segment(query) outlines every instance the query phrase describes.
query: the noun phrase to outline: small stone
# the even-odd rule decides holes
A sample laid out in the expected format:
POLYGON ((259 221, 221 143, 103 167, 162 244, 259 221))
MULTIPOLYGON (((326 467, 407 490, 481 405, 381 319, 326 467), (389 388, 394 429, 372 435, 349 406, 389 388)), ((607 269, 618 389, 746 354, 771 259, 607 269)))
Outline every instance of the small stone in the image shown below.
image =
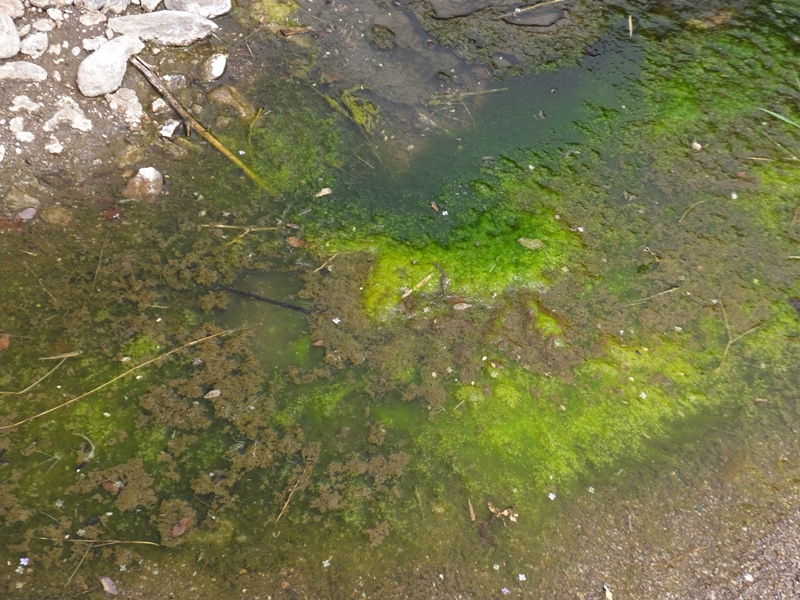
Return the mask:
POLYGON ((45 18, 35 20, 32 24, 33 29, 37 31, 43 32, 47 32, 52 31, 55 27, 55 23, 51 19, 45 18))
POLYGON ((99 12, 90 11, 83 14, 79 17, 79 22, 86 27, 91 27, 97 25, 106 21, 107 17, 103 13, 99 12))
POLYGON ((227 57, 223 54, 215 54, 207 60, 204 63, 201 70, 201 79, 206 82, 211 82, 221 77, 225 70, 227 63, 227 57))
POLYGON ((160 193, 163 187, 163 177, 159 171, 151 167, 140 168, 136 175, 129 180, 121 192, 121 195, 125 198, 139 200, 145 200, 152 203, 160 193))
POLYGON ((131 131, 137 131, 141 129, 142 123, 145 117, 143 109, 134 90, 127 88, 120 88, 116 93, 106 95, 105 97, 109 104, 110 109, 117 115, 121 117, 128 126, 131 131))
POLYGON ((62 124, 66 124, 75 129, 84 132, 90 132, 93 128, 92 123, 87 117, 75 100, 67 96, 61 96, 56 104, 57 110, 55 113, 42 127, 45 132, 53 132, 62 124))
POLYGON ((48 34, 45 32, 36 32, 25 37, 20 44, 20 52, 28 56, 33 59, 36 59, 43 55, 49 46, 48 34))
POLYGON ((19 53, 20 49, 20 36, 12 18, 4 12, 0 12, 0 59, 4 59, 12 57, 19 53))
POLYGON ((51 135, 48 142, 45 146, 45 150, 52 154, 61 154, 64 148, 60 141, 53 135, 51 135))
POLYGON ((43 107, 43 103, 34 102, 26 95, 19 95, 13 98, 11 106, 8 108, 12 112, 17 112, 24 110, 29 113, 36 112, 43 107))
POLYGON ((753 583, 755 580, 754 576, 752 574, 748 573, 744 575, 744 579, 749 583, 753 583))
POLYGON ((129 58, 144 49, 144 45, 141 40, 133 36, 124 35, 109 41, 83 60, 78 69, 77 81, 80 92, 89 97, 112 93, 119 88, 126 72, 129 58))
POLYGON ((183 11, 162 10, 156 12, 118 17, 109 19, 108 24, 112 31, 125 35, 135 36, 144 41, 151 41, 161 45, 174 46, 187 46, 208 36, 213 31, 219 27, 208 19, 189 12, 183 11))

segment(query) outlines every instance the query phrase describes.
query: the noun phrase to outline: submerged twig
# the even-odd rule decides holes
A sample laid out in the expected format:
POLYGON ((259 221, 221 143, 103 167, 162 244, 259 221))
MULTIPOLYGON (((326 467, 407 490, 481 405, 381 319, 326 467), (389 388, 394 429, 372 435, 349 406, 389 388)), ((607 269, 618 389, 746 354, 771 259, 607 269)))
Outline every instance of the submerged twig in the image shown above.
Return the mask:
POLYGON ((235 330, 225 330, 190 342, 134 367, 98 386, 87 392, 42 412, 9 425, 0 426, 0 430, 4 430, 11 429, 28 422, 32 421, 80 400, 110 385, 132 373, 144 367, 186 348, 193 346, 213 338, 229 334, 235 330))
POLYGON ((83 539, 61 538, 55 538, 35 536, 32 539, 37 539, 56 542, 87 543, 96 544, 97 546, 101 546, 119 544, 150 545, 159 547, 160 544, 148 541, 128 540, 118 540, 112 539, 108 540, 102 539, 83 539))
POLYGON ((505 13, 495 19, 502 19, 507 17, 512 16, 518 15, 548 5, 561 2, 565 0, 547 0, 533 5, 522 8, 515 9, 513 12, 505 13))
POLYGON ((728 340, 719 363, 715 370, 719 371, 728 355, 730 348, 737 342, 744 337, 757 330, 761 326, 760 322, 742 333, 735 336, 732 335, 732 331, 725 306, 722 300, 720 298, 719 303, 723 317, 725 327, 728 340))
POLYGON ((690 212, 697 206, 698 206, 703 203, 704 203, 709 201, 713 199, 706 199, 696 202, 686 209, 682 215, 679 219, 678 221, 680 224, 683 220, 688 214, 690 212))
POLYGON ((56 366, 49 370, 47 373, 24 389, 19 391, 0 391, 0 395, 20 395, 24 394, 33 388, 45 379, 63 364, 63 362, 70 356, 64 356, 56 366))
POLYGON ((337 254, 332 255, 332 256, 316 269, 312 273, 316 273, 322 269, 335 259, 338 255, 339 254, 337 254))
POLYGON ((41 287, 54 302, 58 304, 57 300, 47 289, 44 285, 42 281, 36 274, 33 270, 27 263, 23 261, 23 263, 35 278, 41 287))
POLYGON ((679 286, 674 286, 662 291, 624 305, 626 307, 634 306, 635 305, 646 302, 657 297, 673 292, 681 288, 679 286))
POLYGON ((309 468, 307 465, 306 467, 295 483, 290 492, 275 522, 276 524, 285 513, 287 509, 291 499, 304 477, 309 468))
POLYGON ((309 315, 313 312, 309 309, 281 301, 266 297, 257 293, 245 290, 241 290, 225 286, 220 286, 219 289, 255 299, 260 301, 306 314, 309 315))
POLYGON ((212 134, 207 130, 189 113, 167 89, 153 71, 150 66, 137 56, 131 56, 130 61, 142 74, 153 87, 183 120, 187 135, 194 129, 202 137, 215 148, 244 172, 254 182, 261 188, 267 191, 271 191, 270 187, 254 172, 229 150, 212 134))

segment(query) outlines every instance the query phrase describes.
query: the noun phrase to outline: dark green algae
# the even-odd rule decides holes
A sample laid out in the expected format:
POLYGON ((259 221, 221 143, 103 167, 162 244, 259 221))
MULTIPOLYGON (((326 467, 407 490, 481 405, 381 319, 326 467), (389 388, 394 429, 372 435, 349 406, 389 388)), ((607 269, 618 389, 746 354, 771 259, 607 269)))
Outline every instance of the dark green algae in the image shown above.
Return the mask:
MULTIPOLYGON (((281 234, 226 235, 198 230, 198 219, 163 205, 130 210, 128 223, 143 226, 127 233, 115 223, 95 225, 93 212, 75 213, 91 243, 61 235, 60 254, 78 257, 69 267, 56 266, 36 236, 4 237, 8 253, 25 243, 29 270, 4 260, 16 312, 3 315, 13 345, 3 353, 2 390, 20 390, 48 372, 35 359, 85 347, 25 397, 6 396, 6 424, 97 386, 131 367, 199 337, 223 331, 214 321, 227 299, 208 295, 218 283, 231 284, 240 270, 298 272, 305 286, 300 295, 315 305, 307 334, 298 329, 298 366, 266 373, 249 340, 257 331, 230 333, 172 356, 77 403, 2 436, 8 479, 1 487, 8 560, 24 554, 49 567, 69 557, 70 573, 85 552, 83 544, 57 545, 33 537, 65 537, 143 539, 189 548, 187 556, 220 572, 267 570, 265 589, 277 589, 282 579, 309 590, 342 589, 356 572, 378 572, 379 565, 415 563, 414 552, 441 550, 441 540, 476 564, 505 557, 503 543, 513 546, 518 564, 534 559, 536 522, 547 517, 547 493, 568 499, 576 479, 648 454, 655 444, 681 441, 680 424, 717 409, 752 413, 756 397, 781 406, 794 398, 798 318, 787 298, 799 296, 794 214, 798 172, 792 162, 745 162, 749 153, 779 154, 758 125, 764 119, 747 101, 719 117, 713 137, 698 130, 697 105, 704 106, 704 122, 716 114, 707 89, 692 95, 688 84, 700 74, 648 68, 671 51, 709 39, 686 35, 667 39, 644 57, 649 89, 670 98, 683 97, 688 107, 649 99, 635 114, 602 110, 580 124, 587 136, 577 156, 567 147, 521 151, 483 169, 466 187, 493 203, 467 230, 456 230, 436 242, 404 239, 391 230, 356 235, 303 224, 310 246, 282 258, 281 234), (485 520, 485 501, 515 506, 522 516, 517 526, 491 528, 488 549, 468 517, 467 500, 485 520), (299 556, 316 565, 332 557, 339 567, 323 582, 304 572, 299 556), (230 557, 232 544, 273 549, 258 556, 230 557), (171 538, 173 524, 186 516, 194 522, 187 535, 171 538), (542 239, 542 250, 526 249, 519 237, 542 239), (399 297, 432 272, 434 277, 401 302, 399 297), (662 129, 664 116, 689 115, 662 129), (708 149, 698 153, 690 147, 695 135, 708 149), (123 483, 117 494, 102 487, 106 481, 123 483), (219 398, 202 398, 214 388, 222 390, 219 398), (369 559, 359 550, 371 543, 369 559)), ((276 210, 224 200, 245 183, 219 178, 209 207, 234 207, 234 224, 272 226, 276 210)), ((119 546, 93 550, 97 564, 148 565, 161 551, 119 546)), ((786 102, 779 88, 753 85, 753 103, 786 102)), ((306 205, 299 201, 279 216, 299 222, 306 205)), ((75 581, 87 585, 94 567, 85 563, 75 581)), ((775 122, 770 133, 797 140, 775 122)), ((760 75, 770 82, 787 74, 768 70, 760 75)), ((488 574, 474 581, 474 590, 495 580, 488 574)))

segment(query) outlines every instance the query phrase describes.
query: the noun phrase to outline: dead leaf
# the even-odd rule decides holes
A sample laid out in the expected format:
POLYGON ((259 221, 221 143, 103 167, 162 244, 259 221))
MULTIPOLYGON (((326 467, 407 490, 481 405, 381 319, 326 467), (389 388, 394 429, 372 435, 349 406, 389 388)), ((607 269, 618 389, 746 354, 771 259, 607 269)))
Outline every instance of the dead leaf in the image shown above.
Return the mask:
POLYGON ((176 538, 182 535, 186 532, 189 527, 191 521, 190 517, 185 517, 180 520, 174 524, 170 532, 170 538, 176 538))
POLYGON ((453 309, 459 311, 463 311, 472 306, 471 304, 465 303, 461 302, 463 303, 458 303, 454 305, 453 304, 453 309))
POLYGON ((324 345, 325 341, 321 339, 314 342, 313 342, 312 346, 316 347, 320 347, 324 345))
POLYGON ((438 205, 435 202, 431 202, 431 207, 437 214, 439 211, 438 205))
POLYGON ((118 590, 116 585, 114 581, 108 577, 104 576, 100 576, 99 580, 105 592, 110 595, 114 596, 118 595, 118 590))
POLYGON ((0 351, 6 350, 9 346, 10 342, 10 335, 6 333, 1 335, 0 336, 0 351))
POLYGON ((101 484, 104 490, 111 494, 115 494, 119 493, 121 487, 118 482, 113 481, 109 480, 105 480, 101 484))
POLYGON ((213 389, 204 395, 204 399, 210 399, 218 397, 221 395, 221 390, 217 389, 213 389))
POLYGON ((292 223, 287 223, 286 222, 285 227, 297 230, 300 228, 299 225, 292 223))
POLYGON ((285 239, 288 245, 294 248, 302 248, 307 246, 307 242, 299 237, 292 236, 285 239))
POLYGON ((319 192, 314 195, 314 197, 322 197, 328 195, 332 193, 332 189, 327 187, 322 189, 319 192))

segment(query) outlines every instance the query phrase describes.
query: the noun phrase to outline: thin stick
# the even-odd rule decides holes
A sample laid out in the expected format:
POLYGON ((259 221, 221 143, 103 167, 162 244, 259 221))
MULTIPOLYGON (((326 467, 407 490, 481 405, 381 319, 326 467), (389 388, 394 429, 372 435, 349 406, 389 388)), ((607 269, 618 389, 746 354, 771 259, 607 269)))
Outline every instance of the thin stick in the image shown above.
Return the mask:
POLYGON ((212 134, 207 130, 191 115, 165 87, 158 77, 153 71, 150 66, 137 56, 131 56, 130 61, 142 74, 153 87, 168 103, 179 116, 183 119, 187 134, 193 129, 209 143, 244 172, 253 182, 266 191, 271 191, 270 187, 254 172, 249 168, 237 157, 231 152, 212 134))
POLYGON ((33 536, 33 539, 37 539, 56 542, 87 543, 92 543, 102 545, 127 544, 144 545, 150 545, 160 547, 160 544, 154 542, 130 540, 122 540, 86 539, 56 538, 33 536))
POLYGON ((157 357, 149 360, 128 370, 95 388, 70 400, 37 414, 17 422, 10 425, 0 426, 0 430, 11 429, 28 422, 32 421, 80 400, 108 386, 134 372, 146 366, 184 349, 198 344, 210 339, 231 333, 235 330, 226 330, 224 331, 210 335, 183 345, 157 357))
POLYGON ((471 521, 474 522, 476 521, 476 517, 473 506, 471 503, 471 499, 468 498, 468 505, 470 517, 471 521))
POLYGON ((285 513, 291 499, 309 468, 308 465, 304 470, 302 474, 298 478, 288 496, 286 501, 283 506, 275 522, 276 524, 285 513))
POLYGON ((36 279, 39 284, 42 288, 51 298, 57 305, 59 303, 54 296, 48 291, 41 280, 27 263, 23 261, 26 267, 36 279))
POLYGON ((270 231, 283 230, 279 227, 262 227, 246 226, 242 226, 219 224, 203 224, 199 226, 202 228, 229 229, 241 230, 254 231, 270 231))
POLYGON ((59 360, 64 358, 68 358, 78 356, 81 354, 81 351, 72 351, 53 356, 45 357, 41 357, 37 360, 59 360))
POLYGON ((20 395, 24 394, 33 388, 46 378, 62 365, 65 360, 70 357, 64 356, 57 365, 48 371, 47 373, 24 389, 19 391, 0 391, 0 395, 20 395))
POLYGON ((697 202, 693 204, 688 208, 685 210, 683 214, 678 221, 680 224, 690 211, 691 211, 697 206, 703 203, 712 200, 710 199, 706 199, 697 202))
POLYGON ((547 5, 562 2, 565 0, 547 0, 547 1, 523 8, 507 13, 503 14, 495 19, 502 19, 506 17, 518 15, 547 5))
POLYGON ((628 23, 629 37, 633 37, 633 24, 632 15, 628 15, 628 23))
POLYGON ((413 287, 409 290, 404 293, 401 297, 401 299, 404 299, 423 286, 428 282, 433 275, 433 273, 431 273, 420 281, 413 287))
POLYGON ((720 370, 727 356, 732 345, 744 337, 760 328, 761 324, 757 324, 744 332, 734 337, 732 336, 732 332, 725 307, 723 302, 720 298, 719 302, 721 309, 728 339, 725 349, 718 365, 716 371, 720 370))
POLYGON ((334 254, 320 266, 312 272, 316 273, 322 269, 338 256, 338 254, 334 254))
POLYGON ((92 550, 91 545, 85 552, 78 564, 74 570, 69 577, 64 586, 64 591, 69 586, 72 580, 84 561, 89 552, 92 550))
POLYGON ((627 307, 632 306, 642 303, 646 302, 652 299, 675 291, 675 290, 680 289, 680 286, 675 286, 649 296, 630 303, 623 306, 627 307))
POLYGON ((103 254, 110 231, 111 230, 107 230, 104 239, 99 255, 98 261, 91 288, 93 293, 95 290, 95 286, 101 265, 103 254))

